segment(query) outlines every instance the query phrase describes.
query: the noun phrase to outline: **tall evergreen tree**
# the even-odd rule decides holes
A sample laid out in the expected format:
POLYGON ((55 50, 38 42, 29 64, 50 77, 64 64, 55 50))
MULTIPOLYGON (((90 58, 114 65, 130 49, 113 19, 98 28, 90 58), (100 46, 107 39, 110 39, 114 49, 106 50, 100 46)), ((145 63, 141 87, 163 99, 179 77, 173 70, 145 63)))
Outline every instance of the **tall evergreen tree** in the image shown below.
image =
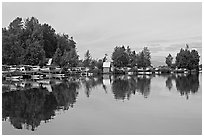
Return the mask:
POLYGON ((168 67, 172 67, 172 64, 173 58, 171 54, 170 54, 166 57, 166 61, 165 61, 168 67))

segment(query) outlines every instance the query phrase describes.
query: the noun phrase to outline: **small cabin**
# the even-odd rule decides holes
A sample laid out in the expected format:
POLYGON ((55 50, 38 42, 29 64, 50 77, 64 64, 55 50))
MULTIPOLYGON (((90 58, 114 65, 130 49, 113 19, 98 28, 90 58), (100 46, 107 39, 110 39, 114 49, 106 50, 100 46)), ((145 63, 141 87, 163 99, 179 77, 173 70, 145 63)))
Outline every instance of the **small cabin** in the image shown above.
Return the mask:
POLYGON ((103 73, 110 73, 111 67, 111 62, 103 62, 103 73))

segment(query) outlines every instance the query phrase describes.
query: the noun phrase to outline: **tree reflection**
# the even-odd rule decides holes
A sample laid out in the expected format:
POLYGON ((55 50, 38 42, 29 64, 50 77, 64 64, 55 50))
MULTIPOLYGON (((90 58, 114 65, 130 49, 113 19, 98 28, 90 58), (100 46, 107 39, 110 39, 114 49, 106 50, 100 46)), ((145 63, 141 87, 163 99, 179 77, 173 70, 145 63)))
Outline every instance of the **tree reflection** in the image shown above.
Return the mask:
POLYGON ((77 96, 78 94, 77 90, 79 87, 79 83, 73 82, 64 82, 60 84, 52 86, 53 92, 49 92, 47 89, 42 87, 38 88, 29 89, 23 90, 19 90, 10 92, 6 92, 2 94, 2 117, 4 121, 8 118, 11 123, 16 129, 20 129, 25 128, 33 131, 40 125, 41 121, 45 121, 46 122, 53 118, 55 115, 55 111, 59 109, 63 109, 65 110, 69 109, 69 106, 73 107, 73 105, 76 101, 77 96))
POLYGON ((137 85, 137 89, 139 93, 143 93, 141 94, 146 98, 149 96, 150 92, 150 87, 151 79, 150 78, 146 78, 144 75, 142 78, 138 78, 138 80, 136 84, 137 85))
POLYGON ((58 107, 60 110, 62 106, 62 109, 67 110, 69 109, 69 106, 73 107, 73 104, 76 102, 76 98, 78 94, 77 89, 79 89, 80 85, 79 87, 80 83, 78 82, 74 82, 70 81, 72 82, 65 82, 61 83, 58 85, 56 85, 52 86, 53 90, 52 94, 54 95, 56 99, 58 104, 58 107))
POLYGON ((172 81, 172 77, 168 77, 166 81, 166 87, 170 90, 171 90, 173 86, 172 81))
POLYGON ((145 98, 148 97, 148 96, 150 92, 150 78, 145 77, 147 76, 137 77, 129 77, 124 76, 120 77, 115 77, 112 84, 112 91, 114 95, 115 99, 119 99, 123 100, 127 98, 129 101, 131 94, 135 94, 135 92, 138 92, 142 94, 145 98))
POLYGON ((102 77, 89 77, 82 79, 82 82, 85 88, 85 93, 88 98, 90 95, 91 90, 98 86, 98 85, 102 85, 103 82, 102 79, 103 81, 102 77))
POLYGON ((199 76, 197 73, 196 75, 178 76, 175 81, 176 81, 176 87, 178 91, 179 91, 182 96, 185 95, 186 97, 187 100, 189 98, 189 94, 192 93, 193 93, 193 94, 197 92, 199 87, 199 80, 198 76, 199 76))
POLYGON ((131 93, 129 85, 129 83, 128 79, 121 78, 118 78, 114 79, 114 80, 112 84, 112 91, 115 97, 115 99, 120 99, 124 100, 127 96, 127 99, 129 99, 131 93))
POLYGON ((166 82, 166 86, 170 91, 173 86, 172 81, 174 80, 176 83, 176 87, 177 91, 179 91, 182 97, 183 96, 185 95, 187 100, 189 98, 189 94, 192 93, 193 93, 193 94, 197 92, 199 87, 199 74, 191 74, 185 75, 183 74, 177 75, 173 74, 175 75, 169 75, 167 78, 166 82))

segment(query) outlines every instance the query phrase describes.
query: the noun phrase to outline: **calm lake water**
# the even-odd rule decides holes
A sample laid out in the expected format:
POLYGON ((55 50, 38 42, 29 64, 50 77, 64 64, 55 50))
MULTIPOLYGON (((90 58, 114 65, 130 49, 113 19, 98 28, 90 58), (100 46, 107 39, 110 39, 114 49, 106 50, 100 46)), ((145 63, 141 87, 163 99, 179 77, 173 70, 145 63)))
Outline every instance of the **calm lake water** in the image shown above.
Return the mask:
POLYGON ((5 134, 118 134, 147 134, 202 134, 202 73, 198 75, 183 75, 127 76, 115 76, 104 75, 100 77, 70 77, 63 80, 50 79, 38 81, 31 80, 19 81, 3 81, 2 94, 2 133, 5 134))

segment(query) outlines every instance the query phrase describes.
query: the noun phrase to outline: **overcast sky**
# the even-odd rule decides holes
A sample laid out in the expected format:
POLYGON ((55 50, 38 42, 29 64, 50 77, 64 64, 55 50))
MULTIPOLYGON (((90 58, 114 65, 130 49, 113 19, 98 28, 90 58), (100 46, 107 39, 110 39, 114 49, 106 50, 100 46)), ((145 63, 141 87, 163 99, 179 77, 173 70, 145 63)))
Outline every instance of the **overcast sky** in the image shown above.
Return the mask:
POLYGON ((110 58, 115 46, 122 46, 120 45, 130 46, 132 50, 141 51, 144 46, 146 46, 151 50, 152 61, 153 65, 160 65, 164 64, 165 58, 169 53, 175 57, 181 48, 185 48, 185 43, 189 44, 190 48, 196 48, 201 56, 202 40, 202 3, 147 3, 124 3, 118 2, 120 3, 2 3, 2 26, 7 27, 11 21, 12 21, 17 17, 25 18, 34 16, 38 19, 40 23, 47 23, 55 29, 57 33, 64 33, 74 37, 74 39, 77 43, 77 50, 80 58, 84 58, 85 51, 89 49, 93 58, 102 58, 106 52, 110 58))

